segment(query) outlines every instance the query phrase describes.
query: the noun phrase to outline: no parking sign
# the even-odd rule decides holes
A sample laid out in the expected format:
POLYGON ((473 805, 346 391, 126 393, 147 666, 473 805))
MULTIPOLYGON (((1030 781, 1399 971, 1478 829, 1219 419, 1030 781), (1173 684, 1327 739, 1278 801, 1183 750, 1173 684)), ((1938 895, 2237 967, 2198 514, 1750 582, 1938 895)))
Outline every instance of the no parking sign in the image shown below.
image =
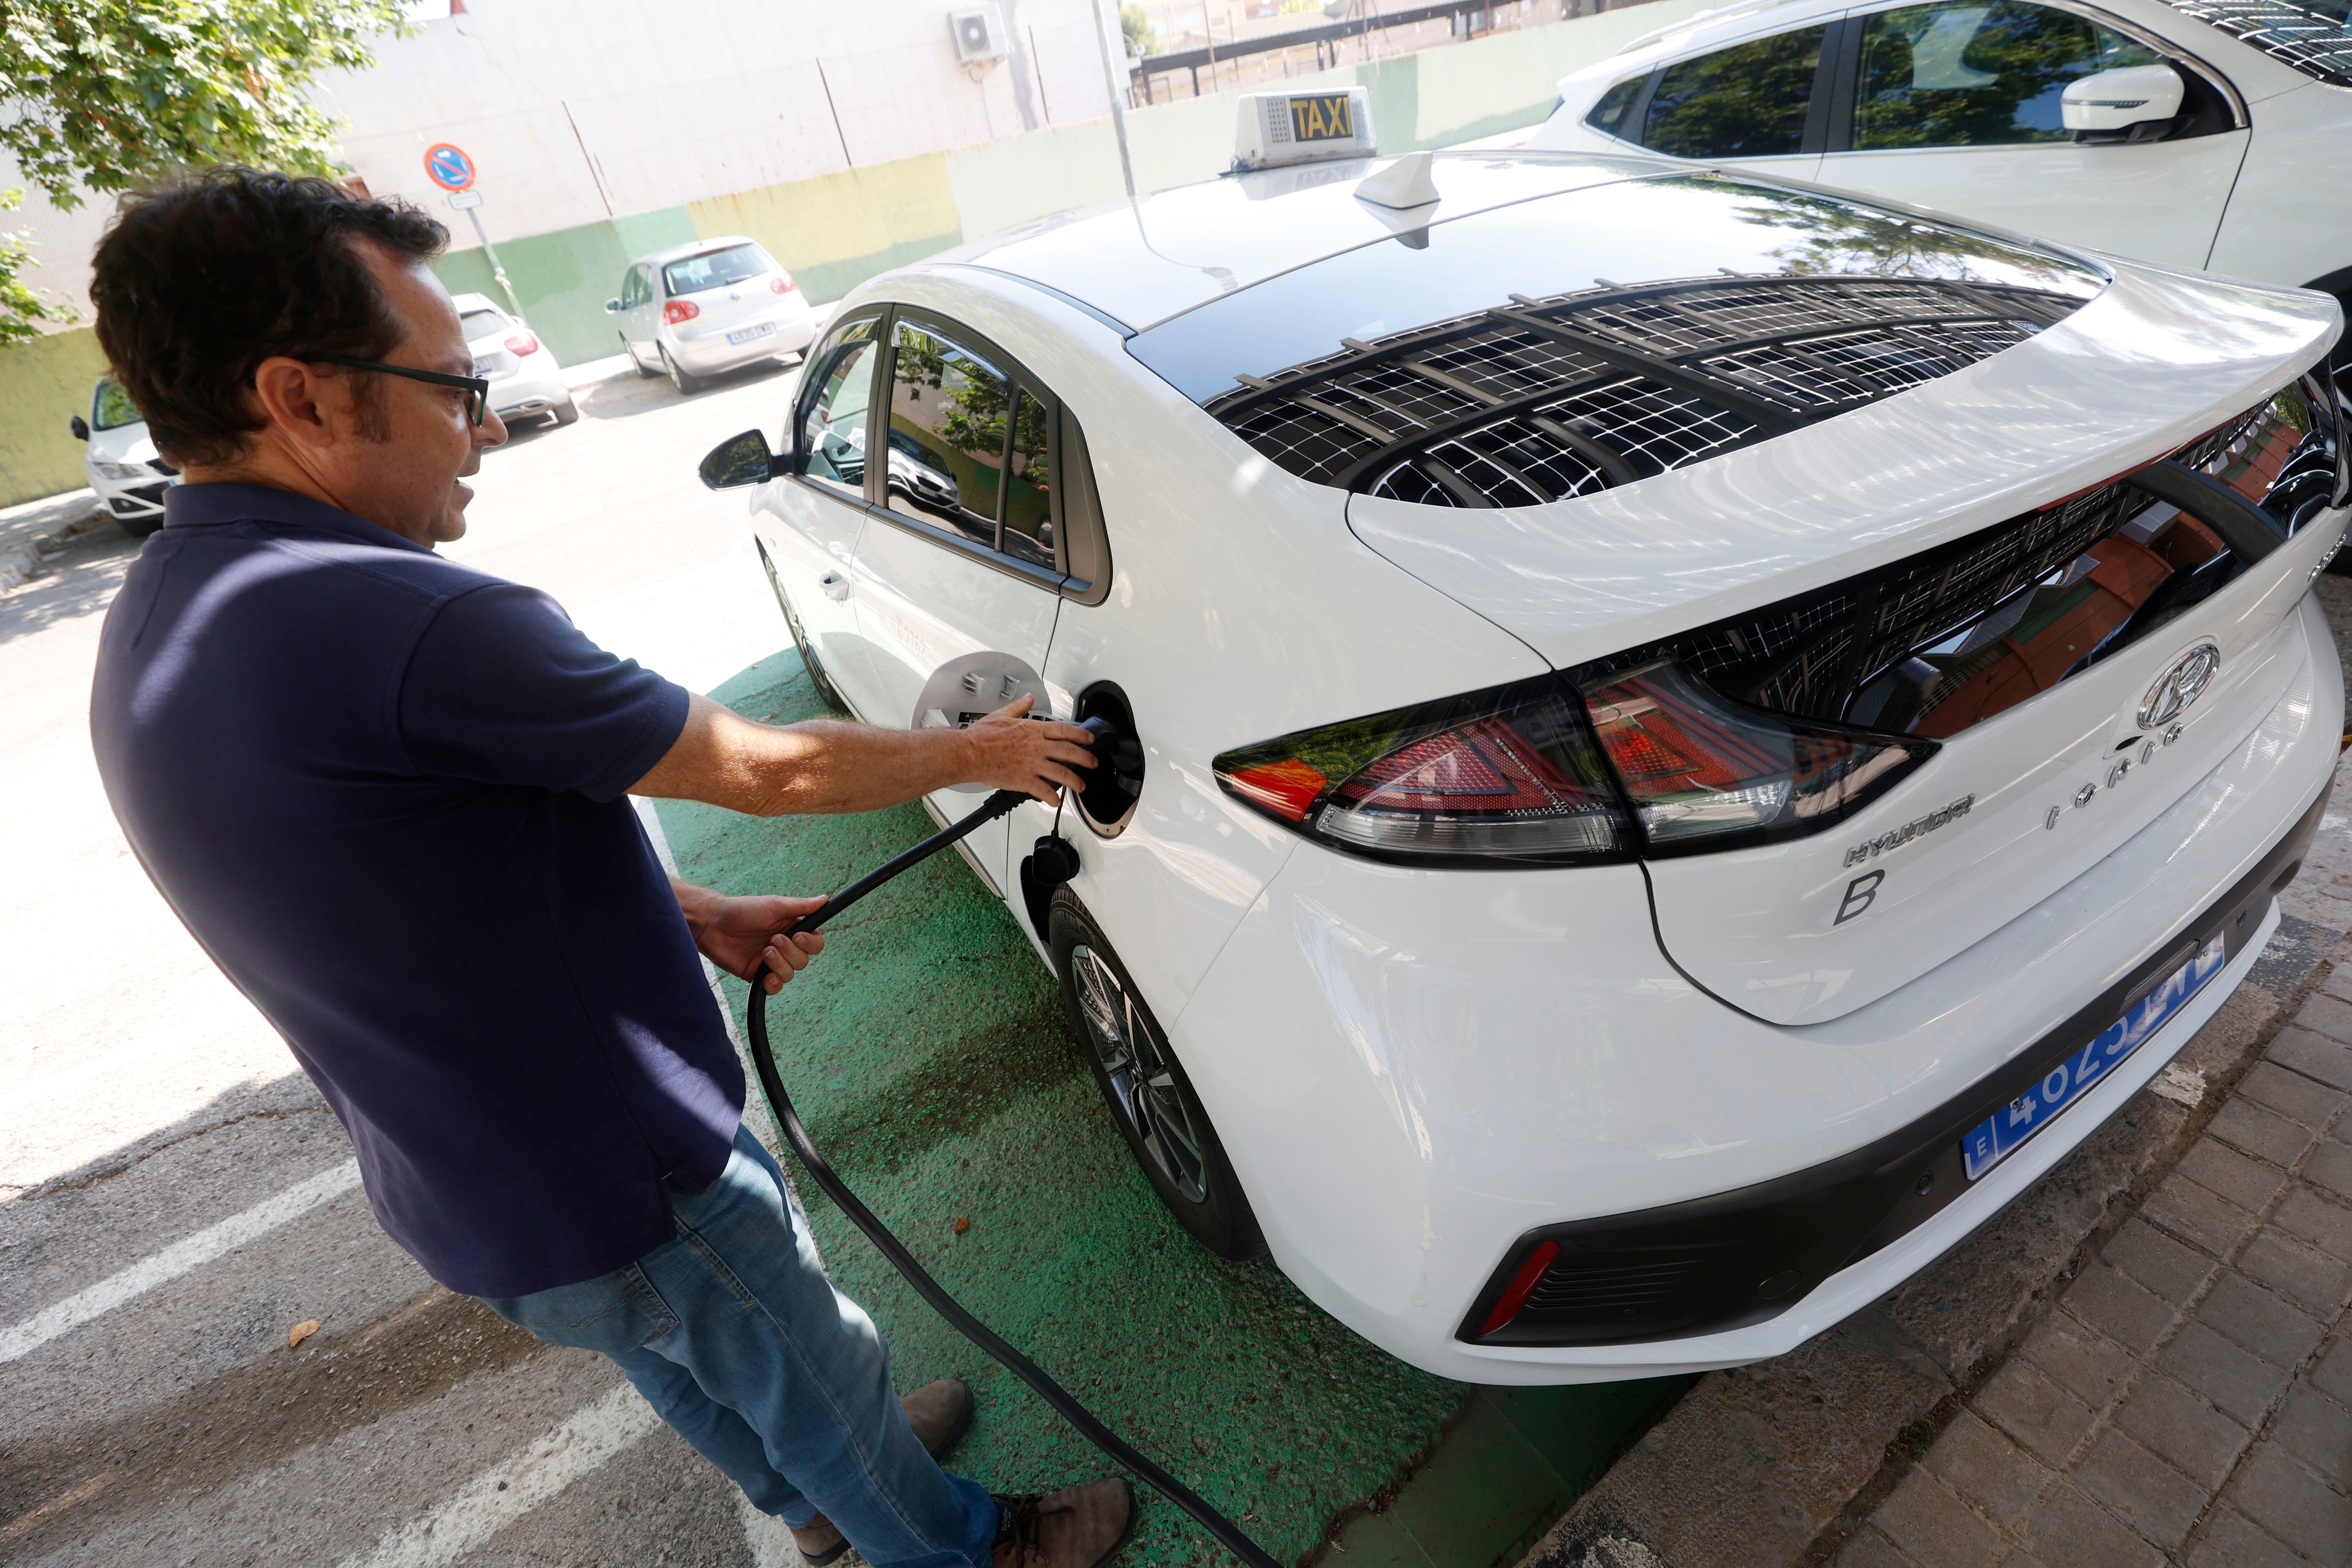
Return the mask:
POLYGON ((446 190, 455 193, 467 190, 475 181, 477 172, 470 157, 454 143, 436 143, 427 149, 425 158, 425 173, 434 183, 446 190))

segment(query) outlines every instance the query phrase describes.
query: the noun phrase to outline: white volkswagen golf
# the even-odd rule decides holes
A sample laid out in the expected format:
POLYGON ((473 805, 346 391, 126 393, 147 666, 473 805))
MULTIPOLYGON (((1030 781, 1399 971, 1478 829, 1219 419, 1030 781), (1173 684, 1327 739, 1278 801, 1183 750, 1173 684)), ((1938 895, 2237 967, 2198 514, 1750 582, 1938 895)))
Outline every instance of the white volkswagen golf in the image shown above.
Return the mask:
MULTIPOLYGON (((2336 655, 2309 589, 2347 523, 2343 419, 2323 363, 2342 320, 2329 299, 2113 261, 1762 182, 1585 155, 1421 155, 1246 173, 1013 233, 866 284, 813 351, 779 457, 750 432, 711 459, 750 472, 755 535, 818 689, 874 723, 910 723, 942 668, 1034 667, 1057 714, 1108 717, 1140 738, 1066 816, 1076 872, 1037 908, 1020 890, 1053 814, 1033 805, 970 840, 974 866, 1032 930, 1141 1169, 1197 1237, 1230 1256, 1261 1245, 1318 1304, 1410 1363, 1470 1382, 1570 1383, 1746 1363, 1792 1348, 1912 1275, 2038 1178, 2155 1075, 2255 962, 2326 798, 2344 708, 2336 655)), ((971 680, 966 711, 992 707, 1003 689, 971 680)))

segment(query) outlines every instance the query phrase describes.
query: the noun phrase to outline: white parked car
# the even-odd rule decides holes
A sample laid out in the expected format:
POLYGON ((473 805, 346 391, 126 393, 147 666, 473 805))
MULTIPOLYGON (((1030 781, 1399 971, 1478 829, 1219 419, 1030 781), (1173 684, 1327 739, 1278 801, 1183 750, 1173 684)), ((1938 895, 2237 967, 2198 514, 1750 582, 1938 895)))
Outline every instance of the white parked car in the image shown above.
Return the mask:
POLYGON ((2344 0, 1936 0, 1928 5, 1789 0, 1711 11, 1653 35, 1560 82, 1561 103, 1526 145, 1573 151, 1632 152, 1860 192, 2169 266, 2323 290, 2352 301, 2352 35, 2344 0))
POLYGON ((558 426, 573 424, 580 416, 557 357, 521 320, 509 314, 487 296, 467 292, 452 297, 474 362, 473 374, 490 382, 490 407, 508 424, 546 414, 558 426))
POLYGON ((706 379, 761 360, 804 352, 815 333, 817 320, 793 278, 754 241, 741 237, 721 237, 665 250, 635 260, 625 276, 622 294, 604 305, 618 320, 621 345, 641 377, 667 374, 681 395, 698 391, 706 379))
POLYGON ((705 472, 747 472, 758 544, 818 689, 874 723, 909 724, 942 667, 1002 654, 1038 670, 1055 712, 1133 724, 1140 752, 1105 767, 1063 819, 1079 869, 1040 910, 1021 890, 1054 814, 1032 804, 966 842, 1054 969, 1120 1130, 1172 1213, 1219 1253, 1266 1247, 1305 1293, 1371 1341, 1427 1371, 1471 1382, 1569 1383, 1741 1363, 1788 1351, 1909 1278, 2010 1201, 2127 1101, 2211 1015, 2263 951, 2328 793, 2344 708, 2337 655, 2309 586, 2344 535, 2352 478, 2324 358, 2343 321, 2326 296, 2186 276, 1767 184, 1617 157, 1436 154, 1435 201, 1401 212, 1358 197, 1370 162, 1240 174, 1012 233, 862 286, 810 355, 774 460, 755 431, 715 451, 705 472))
POLYGON ((109 375, 96 381, 88 418, 77 414, 68 421, 73 436, 88 444, 83 461, 89 484, 127 533, 135 538, 145 538, 162 526, 164 518, 163 499, 166 489, 179 482, 178 470, 160 458, 142 416, 121 387, 109 375))

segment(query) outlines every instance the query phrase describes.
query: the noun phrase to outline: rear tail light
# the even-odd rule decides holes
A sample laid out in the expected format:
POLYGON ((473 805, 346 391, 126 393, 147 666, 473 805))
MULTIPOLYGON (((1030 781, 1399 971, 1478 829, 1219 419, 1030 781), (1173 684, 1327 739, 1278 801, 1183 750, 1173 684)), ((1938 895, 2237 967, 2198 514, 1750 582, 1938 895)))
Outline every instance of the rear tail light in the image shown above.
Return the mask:
POLYGON ((520 331, 505 340, 504 347, 509 352, 519 356, 526 356, 538 352, 540 344, 534 334, 527 331, 520 331))
POLYGON ((1213 763, 1221 785, 1239 798, 1305 835, 1349 850, 1415 864, 1579 863, 1720 848, 1814 832, 1847 816, 1939 749, 1936 742, 1769 713, 1723 700, 1670 661, 1659 661, 1579 687, 1550 677, 1294 734, 1223 753, 1213 763))
POLYGON ((1506 860, 1552 863, 1621 857, 1633 847, 1626 815, 1579 708, 1560 683, 1547 678, 1296 734, 1223 754, 1213 763, 1219 781, 1228 791, 1312 837, 1379 857, 1423 863, 1506 860))
POLYGON ((1706 688, 1670 659, 1648 665, 1587 687, 1585 700, 1600 744, 1622 784, 1653 853, 1681 847, 1717 847, 1735 836, 1742 842, 1806 834, 1842 819, 1939 749, 1936 742, 1776 714, 1732 703, 1706 688))
POLYGON ((661 317, 666 324, 676 324, 696 318, 699 313, 698 306, 688 300, 672 300, 665 304, 661 317))
POLYGON ((779 295, 796 289, 798 285, 789 273, 779 272, 771 281, 772 291, 779 295))

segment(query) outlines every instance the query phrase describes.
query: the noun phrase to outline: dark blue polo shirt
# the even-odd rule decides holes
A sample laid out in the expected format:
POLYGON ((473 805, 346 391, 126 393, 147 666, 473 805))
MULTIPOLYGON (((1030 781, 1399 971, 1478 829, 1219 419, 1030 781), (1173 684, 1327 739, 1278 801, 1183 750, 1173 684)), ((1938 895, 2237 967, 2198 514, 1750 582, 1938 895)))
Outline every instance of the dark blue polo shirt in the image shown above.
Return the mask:
POLYGON ((171 490, 165 523, 131 568, 105 623, 90 708, 97 762, 113 809, 142 866, 208 954, 280 1032, 351 1133, 374 1213, 391 1236, 453 1290, 514 1296, 603 1275, 672 1238, 664 1181, 699 1190, 724 1168, 744 1101, 742 1073, 666 877, 625 795, 681 733, 689 699, 682 689, 590 643, 547 595, 471 570, 338 509, 265 487, 208 483, 171 490))

